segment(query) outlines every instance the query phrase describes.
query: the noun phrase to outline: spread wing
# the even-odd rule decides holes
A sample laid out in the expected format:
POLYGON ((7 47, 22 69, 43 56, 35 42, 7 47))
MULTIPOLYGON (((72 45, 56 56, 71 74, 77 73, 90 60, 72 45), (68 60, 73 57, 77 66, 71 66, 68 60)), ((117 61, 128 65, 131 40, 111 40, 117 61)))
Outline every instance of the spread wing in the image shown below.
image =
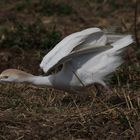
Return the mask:
MULTIPOLYGON (((82 55, 78 55, 74 57, 75 58, 65 63, 62 69, 58 74, 60 78, 66 76, 66 77, 70 75, 73 79, 75 74, 76 75, 77 75, 75 79, 74 79, 75 85, 78 85, 80 79, 80 83, 81 85, 81 80, 85 86, 90 85, 94 83, 99 83, 105 86, 104 79, 105 81, 106 76, 113 72, 114 71, 123 63, 123 58, 122 60, 121 54, 125 49, 128 46, 133 43, 133 39, 131 35, 128 35, 114 42, 109 45, 113 47, 109 49, 107 46, 108 49, 99 53, 96 55, 90 51, 91 52, 82 55), (73 75, 70 74, 73 73, 73 75)), ((70 80, 69 84, 73 83, 70 80)))
POLYGON ((68 55, 59 60, 50 70, 51 70, 56 67, 69 61, 73 60, 74 62, 74 59, 83 55, 87 55, 85 54, 89 55, 87 54, 92 54, 93 57, 102 52, 112 48, 112 46, 110 45, 105 45, 107 46, 93 47, 95 48, 91 47, 85 48, 78 50, 72 52, 68 55))
POLYGON ((98 47, 103 46, 106 44, 107 39, 106 35, 104 35, 103 31, 102 31, 98 28, 91 28, 78 32, 74 33, 70 35, 65 38, 52 49, 43 59, 40 65, 40 66, 46 74, 52 67, 53 67, 62 59, 70 54, 74 52, 82 49, 98 47))
MULTIPOLYGON (((59 60, 50 70, 51 70, 56 67, 69 61, 73 61, 76 59, 74 58, 81 57, 83 56, 81 55, 88 55, 92 54, 92 58, 93 57, 99 54, 100 53, 101 53, 110 49, 113 48, 112 42, 113 43, 119 40, 120 40, 125 37, 126 37, 126 35, 112 34, 106 34, 107 40, 106 44, 108 45, 101 46, 97 46, 87 45, 87 47, 81 47, 81 49, 79 46, 79 49, 74 50, 66 56, 59 60)), ((84 45, 86 44, 84 41, 84 45)), ((82 44, 80 45, 82 46, 82 44)))

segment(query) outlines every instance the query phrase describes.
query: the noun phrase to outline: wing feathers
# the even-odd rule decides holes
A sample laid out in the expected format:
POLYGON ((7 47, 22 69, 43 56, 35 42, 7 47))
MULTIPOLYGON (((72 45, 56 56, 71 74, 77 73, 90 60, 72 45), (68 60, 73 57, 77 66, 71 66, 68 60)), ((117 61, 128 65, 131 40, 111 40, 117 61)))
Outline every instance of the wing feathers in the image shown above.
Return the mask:
MULTIPOLYGON (((83 48, 88 47, 89 42, 90 43, 93 44, 91 45, 96 44, 96 46, 100 45, 100 41, 99 43, 98 41, 103 35, 102 31, 98 28, 88 28, 90 29, 82 30, 84 31, 74 33, 70 35, 65 38, 52 49, 43 59, 40 65, 40 66, 46 74, 46 72, 47 72, 54 66, 64 57, 68 55, 73 51, 75 47, 77 47, 77 51, 80 47, 83 48), (79 48, 78 48, 77 46, 79 46, 79 48), (95 33, 96 35, 93 34, 95 33), (92 40, 91 38, 92 35, 92 40)), ((103 39, 105 40, 104 42, 107 40, 103 39)))
POLYGON ((73 59, 73 58, 81 55, 84 54, 92 53, 93 57, 100 53, 101 53, 107 50, 111 52, 115 52, 118 50, 120 50, 126 46, 127 46, 133 42, 132 36, 130 35, 114 35, 106 34, 98 28, 91 28, 78 32, 74 33, 66 37, 51 50, 43 59, 40 65, 40 66, 43 70, 46 73, 53 68, 57 66, 73 59), (110 45, 105 45, 108 44, 110 45))
POLYGON ((95 56, 100 53, 107 50, 112 48, 112 46, 108 46, 110 45, 106 46, 93 48, 93 47, 86 48, 79 50, 75 51, 64 57, 55 64, 51 69, 52 69, 60 65, 61 64, 63 64, 67 62, 68 61, 70 61, 76 57, 81 55, 86 54, 92 53, 93 56, 95 56))
POLYGON ((119 50, 123 48, 128 46, 129 45, 133 43, 133 39, 131 35, 128 35, 126 36, 111 44, 113 47, 112 51, 113 50, 114 51, 119 50))

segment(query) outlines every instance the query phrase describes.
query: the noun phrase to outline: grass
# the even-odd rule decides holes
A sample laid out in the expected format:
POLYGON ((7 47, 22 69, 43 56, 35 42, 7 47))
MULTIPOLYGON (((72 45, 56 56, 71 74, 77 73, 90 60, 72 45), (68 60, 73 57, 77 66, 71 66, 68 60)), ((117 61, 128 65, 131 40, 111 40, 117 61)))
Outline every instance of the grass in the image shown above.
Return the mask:
POLYGON ((23 23, 23 22, 18 21, 14 21, 14 26, 11 26, 11 28, 1 28, 0 33, 1 38, 0 45, 1 46, 4 48, 7 47, 15 47, 26 48, 43 49, 49 49, 53 47, 60 41, 61 37, 61 34, 58 30, 57 32, 53 26, 52 29, 46 30, 46 29, 43 25, 40 20, 38 21, 37 21, 32 24, 28 24, 28 25, 23 23))
MULTIPOLYGON (((94 97, 95 91, 94 87, 89 88, 90 95, 73 95, 65 92, 47 88, 35 87, 31 85, 21 84, 0 84, 0 140, 25 140, 31 139, 42 140, 60 140, 65 139, 70 140, 83 139, 87 140, 96 139, 94 140, 107 139, 111 140, 120 139, 126 140, 131 139, 139 140, 140 134, 140 94, 139 96, 140 87, 139 76, 140 78, 139 48, 135 54, 135 44, 131 47, 133 51, 129 50, 127 51, 128 57, 126 63, 115 72, 108 82, 111 92, 108 92, 102 89, 103 93, 100 97, 94 97)), ((4 16, 0 16, 0 69, 1 71, 7 68, 19 68, 34 74, 38 75, 42 74, 39 68, 39 64, 43 56, 56 44, 64 37, 71 33, 88 27, 99 26, 103 28, 110 27, 115 24, 115 25, 120 26, 122 32, 133 33, 133 20, 133 3, 128 3, 128 8, 125 5, 116 7, 116 5, 120 5, 121 1, 116 1, 114 6, 111 0, 105 2, 103 1, 88 1, 90 0, 79 1, 71 0, 70 4, 65 1, 49 1, 45 0, 41 1, 35 0, 18 1, 14 0, 14 2, 10 2, 10 4, 6 1, 0 2, 0 13, 4 16)))
POLYGON ((45 15, 50 15, 48 16, 56 14, 59 15, 70 15, 72 12, 72 7, 66 3, 60 3, 56 4, 54 3, 50 0, 42 0, 41 2, 40 0, 40 5, 39 12, 40 12, 45 15))
MULTIPOLYGON (((104 132, 102 136, 98 136, 100 138, 106 139, 109 135, 106 135, 110 128, 114 128, 110 132, 110 138, 116 137, 118 138, 124 135, 128 138, 127 134, 131 132, 134 125, 133 119, 139 121, 139 116, 136 115, 136 111, 138 113, 137 107, 135 105, 135 110, 129 109, 125 101, 121 106, 116 104, 112 106, 110 105, 107 109, 103 104, 107 105, 107 99, 103 98, 101 103, 97 100, 99 99, 95 99, 94 102, 86 100, 84 100, 84 106, 83 103, 83 99, 76 98, 71 95, 66 95, 61 93, 61 95, 55 93, 55 91, 52 92, 52 95, 44 89, 37 89, 33 87, 28 87, 28 90, 25 89, 25 86, 21 86, 14 85, 15 88, 20 90, 14 92, 12 85, 8 90, 12 93, 6 93, 10 85, 5 85, 2 90, 1 97, 5 97, 5 100, 3 100, 3 104, 8 104, 8 106, 3 107, 3 111, 4 119, 1 115, 1 135, 7 138, 11 138, 15 139, 16 137, 20 138, 23 135, 24 139, 29 138, 33 139, 41 137, 49 138, 54 139, 60 139, 63 137, 68 137, 68 139, 77 138, 91 138, 91 137, 96 139, 99 132, 104 132), (15 131, 10 131, 11 126, 15 131), (131 117, 129 121, 128 116, 131 117), (10 137, 7 137, 9 133, 10 137), (68 99, 72 97, 69 101, 68 99), (67 102, 65 100, 67 97, 67 102), (26 126, 26 131, 24 130, 26 126)), ((107 94, 108 98, 112 96, 112 95, 107 94)), ((137 99, 133 100, 136 102, 137 99)), ((1 108, 2 110, 2 103, 1 108)))
POLYGON ((16 4, 15 9, 20 12, 38 12, 43 15, 49 15, 47 16, 58 15, 64 16, 66 15, 70 15, 73 11, 72 7, 68 4, 64 2, 58 3, 53 2, 52 0, 43 0, 35 2, 32 0, 27 0, 23 1, 20 1, 20 2, 16 4))

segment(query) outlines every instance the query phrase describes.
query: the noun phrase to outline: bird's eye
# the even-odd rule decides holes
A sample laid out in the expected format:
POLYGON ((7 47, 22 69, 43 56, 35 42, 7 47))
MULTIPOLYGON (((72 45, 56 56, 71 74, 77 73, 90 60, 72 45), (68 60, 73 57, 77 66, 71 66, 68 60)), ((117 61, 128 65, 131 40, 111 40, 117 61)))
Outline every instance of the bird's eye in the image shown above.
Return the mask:
POLYGON ((7 79, 9 77, 7 76, 3 76, 4 79, 7 79))

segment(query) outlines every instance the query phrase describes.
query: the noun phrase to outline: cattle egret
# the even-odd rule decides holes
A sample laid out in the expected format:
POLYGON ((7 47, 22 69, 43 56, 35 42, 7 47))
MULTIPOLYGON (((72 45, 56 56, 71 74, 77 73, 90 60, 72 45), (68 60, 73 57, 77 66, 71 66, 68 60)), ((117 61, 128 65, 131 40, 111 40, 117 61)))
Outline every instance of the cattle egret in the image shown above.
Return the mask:
POLYGON ((83 30, 79 32, 74 33, 66 37, 51 50, 43 59, 40 66, 46 74, 47 73, 58 66, 64 64, 61 70, 54 74, 51 74, 47 76, 37 76, 15 69, 9 69, 2 72, 0 76, 0 82, 24 82, 31 83, 35 85, 41 85, 55 88, 57 89, 70 91, 74 89, 79 90, 84 86, 88 86, 97 83, 102 85, 106 87, 105 81, 106 77, 114 71, 123 63, 123 59, 121 58, 121 54, 125 49, 129 45, 133 43, 132 35, 115 35, 107 33, 98 28, 88 28, 90 29, 83 30))

